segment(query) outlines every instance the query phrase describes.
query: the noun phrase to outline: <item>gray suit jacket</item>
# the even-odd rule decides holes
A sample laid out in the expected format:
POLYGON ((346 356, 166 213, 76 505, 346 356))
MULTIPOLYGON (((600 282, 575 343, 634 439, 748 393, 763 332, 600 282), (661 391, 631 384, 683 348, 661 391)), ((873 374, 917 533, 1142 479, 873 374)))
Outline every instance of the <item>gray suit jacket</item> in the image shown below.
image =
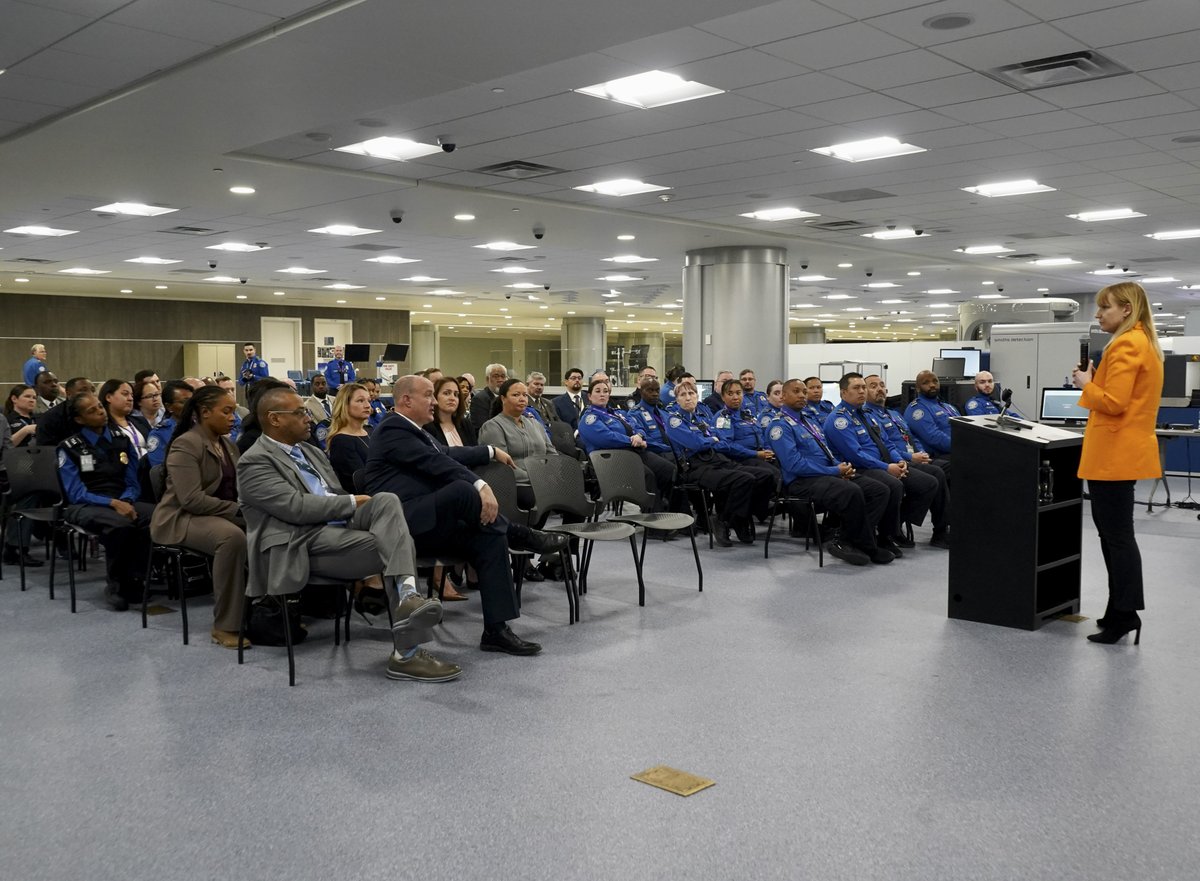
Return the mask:
POLYGON ((281 448, 264 435, 242 456, 237 465, 238 495, 246 523, 249 573, 246 594, 253 596, 294 593, 305 586, 309 578, 309 560, 308 545, 318 532, 332 520, 350 520, 356 509, 354 499, 342 489, 339 480, 321 450, 307 443, 299 444, 310 463, 322 476, 334 496, 318 496, 309 492, 301 477, 297 466, 281 448))

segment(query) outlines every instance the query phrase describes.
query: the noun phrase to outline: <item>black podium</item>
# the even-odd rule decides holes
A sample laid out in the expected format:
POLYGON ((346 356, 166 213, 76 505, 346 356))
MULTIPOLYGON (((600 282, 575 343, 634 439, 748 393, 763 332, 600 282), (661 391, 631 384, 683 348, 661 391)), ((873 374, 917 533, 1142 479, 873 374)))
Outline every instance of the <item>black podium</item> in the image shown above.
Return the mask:
POLYGON ((1079 611, 1082 528, 1082 482, 1077 475, 1083 435, 1024 421, 1020 430, 999 427, 996 416, 951 418, 952 458, 951 522, 953 536, 949 560, 948 617, 1034 631, 1051 618, 1079 611), (1040 502, 1040 469, 1045 460, 1053 470, 1053 502, 1040 502))

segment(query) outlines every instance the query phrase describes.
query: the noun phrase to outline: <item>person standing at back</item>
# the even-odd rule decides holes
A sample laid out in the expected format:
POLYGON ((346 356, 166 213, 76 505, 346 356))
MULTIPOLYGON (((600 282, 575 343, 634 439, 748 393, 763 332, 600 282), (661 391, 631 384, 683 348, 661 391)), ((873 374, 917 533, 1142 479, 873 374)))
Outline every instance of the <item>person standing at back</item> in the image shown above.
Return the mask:
POLYGON ((45 363, 47 353, 46 348, 43 344, 39 343, 32 346, 30 350, 30 358, 24 363, 22 371, 25 386, 34 387, 38 374, 47 371, 45 363))
POLYGON ((1138 611, 1144 609, 1143 578, 1140 553, 1133 528, 1134 485, 1137 480, 1163 476, 1154 425, 1163 386, 1163 358, 1144 288, 1134 282, 1120 282, 1098 291, 1096 317, 1102 330, 1112 335, 1097 368, 1089 363, 1086 370, 1074 369, 1073 384, 1082 390, 1079 405, 1091 411, 1085 431, 1077 477, 1087 480, 1092 512, 1108 574, 1108 603, 1104 616, 1097 621, 1101 631, 1088 637, 1090 641, 1112 645, 1127 633, 1136 631, 1135 644, 1140 641, 1141 620, 1138 611))
POLYGON ((257 356, 255 346, 247 342, 243 347, 244 360, 241 368, 238 383, 248 388, 258 381, 269 376, 269 368, 265 360, 257 356))
POLYGON ((355 382, 357 378, 354 366, 351 362, 344 359, 344 346, 335 346, 333 350, 333 357, 326 365, 324 373, 329 390, 335 394, 340 386, 346 383, 355 382))

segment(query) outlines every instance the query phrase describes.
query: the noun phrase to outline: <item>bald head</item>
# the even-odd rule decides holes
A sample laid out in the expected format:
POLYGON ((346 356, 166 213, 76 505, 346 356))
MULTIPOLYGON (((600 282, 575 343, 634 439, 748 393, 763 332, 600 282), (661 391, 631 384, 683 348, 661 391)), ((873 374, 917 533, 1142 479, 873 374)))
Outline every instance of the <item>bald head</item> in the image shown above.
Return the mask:
POLYGON ((290 388, 272 388, 263 393, 258 400, 256 414, 263 433, 272 439, 288 445, 294 445, 309 438, 310 432, 310 417, 299 395, 290 388))
POLYGON ((398 379, 393 385, 394 410, 420 426, 424 425, 432 420, 434 411, 434 385, 425 377, 418 375, 406 375, 398 379))
POLYGON ((989 371, 981 371, 975 375, 974 384, 976 391, 986 396, 991 396, 994 390, 994 377, 989 371))

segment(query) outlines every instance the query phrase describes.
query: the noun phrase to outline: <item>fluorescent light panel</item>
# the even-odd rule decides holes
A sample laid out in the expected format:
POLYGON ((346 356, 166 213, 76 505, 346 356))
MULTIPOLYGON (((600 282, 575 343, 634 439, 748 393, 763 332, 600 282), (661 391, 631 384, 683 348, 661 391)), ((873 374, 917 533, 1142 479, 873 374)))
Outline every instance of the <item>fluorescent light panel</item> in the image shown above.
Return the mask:
POLYGON ((392 161, 406 161, 443 151, 440 146, 421 143, 403 138, 385 136, 336 148, 335 151, 344 152, 392 161))
POLYGON ((511 251, 532 249, 537 246, 524 245, 508 241, 496 241, 473 246, 482 249, 500 251, 511 251))
POLYGON ((633 179, 614 179, 576 187, 577 190, 619 197, 654 192, 670 189, 670 187, 656 185, 633 179))
POLYGON ((1012 181, 998 182, 962 188, 964 191, 989 198, 1054 191, 1055 188, 1043 185, 1032 179, 1021 179, 1012 181))
POLYGON ((30 225, 28 226, 20 226, 5 230, 6 233, 21 235, 38 236, 49 236, 58 237, 76 234, 78 230, 72 230, 60 229, 44 226, 30 225))
POLYGON ((850 162, 868 161, 916 153, 925 152, 925 148, 901 142, 897 138, 887 137, 876 138, 838 144, 826 147, 812 149, 813 152, 850 162))
POLYGON ((490 270, 489 271, 506 274, 524 274, 541 272, 543 270, 518 266, 510 266, 490 270))
POLYGON ((864 237, 870 237, 879 240, 894 240, 911 238, 916 237, 927 237, 924 232, 918 232, 912 228, 899 228, 887 230, 887 229, 870 233, 860 234, 864 237))
POLYGON ((1117 208, 1082 212, 1077 214, 1065 215, 1069 218, 1085 222, 1095 222, 1120 219, 1143 217, 1148 216, 1143 213, 1137 212, 1129 208, 1117 208))
POLYGON ((210 246, 206 246, 206 249, 215 250, 220 250, 232 252, 241 252, 246 253, 269 249, 269 246, 265 246, 236 242, 227 242, 221 244, 210 246))
POLYGON ((694 81, 687 81, 676 75, 657 70, 646 72, 578 89, 576 92, 643 109, 659 107, 723 93, 723 90, 694 81))
POLYGON ((301 266, 295 266, 277 270, 276 272, 299 275, 318 274, 328 271, 324 269, 312 269, 301 266))
POLYGON ((1080 263, 1081 262, 1067 257, 1056 257, 1054 258, 1040 258, 1036 260, 1030 261, 1031 265, 1044 266, 1058 266, 1071 265, 1080 263))
POLYGON ((183 261, 179 259, 171 259, 146 256, 128 259, 125 262, 153 265, 166 265, 178 263, 183 261))
POLYGON ((792 207, 780 207, 782 208, 767 209, 741 214, 739 216, 752 219, 774 222, 794 219, 821 216, 817 214, 792 207))
POLYGON ((80 275, 93 275, 108 274, 112 271, 104 270, 97 270, 84 267, 74 267, 58 271, 62 273, 80 275))
POLYGON ((953 249, 957 252, 972 255, 985 255, 1011 252, 1013 249, 997 244, 993 245, 981 245, 969 246, 953 249))
POLYGON ((1200 229, 1189 229, 1185 230, 1164 231, 1145 235, 1157 241, 1168 241, 1200 237, 1200 229))
POLYGON ((365 285, 355 285, 344 283, 335 283, 323 286, 324 288, 338 290, 347 290, 362 289, 366 287, 365 285))
POLYGON ((605 262, 632 264, 648 262, 657 262, 659 258, 651 258, 634 255, 618 255, 608 258, 600 258, 605 262))
POLYGON ((119 215, 152 217, 175 212, 180 209, 130 202, 117 202, 91 209, 98 213, 121 214, 119 215))
POLYGON ((312 233, 340 236, 357 236, 378 233, 382 231, 377 229, 360 228, 353 225, 335 224, 324 227, 307 230, 312 233))
POLYGON ((404 264, 408 263, 421 262, 419 258, 410 258, 386 255, 373 258, 366 258, 364 262, 374 262, 382 264, 404 264))
POLYGON ((824 276, 819 274, 809 275, 795 277, 791 280, 799 282, 816 282, 836 280, 836 278, 824 276))

